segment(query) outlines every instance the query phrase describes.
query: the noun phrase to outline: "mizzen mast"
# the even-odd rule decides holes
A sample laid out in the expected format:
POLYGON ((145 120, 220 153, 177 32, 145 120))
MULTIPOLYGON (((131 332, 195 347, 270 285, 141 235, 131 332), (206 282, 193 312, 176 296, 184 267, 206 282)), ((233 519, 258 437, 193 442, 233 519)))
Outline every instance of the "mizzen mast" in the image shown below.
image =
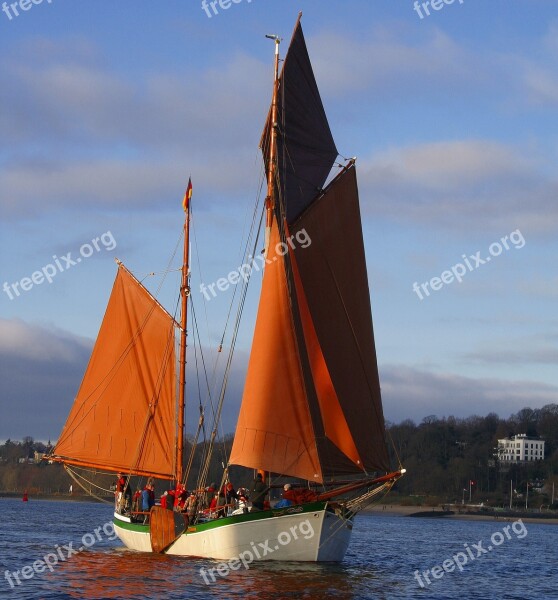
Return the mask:
POLYGON ((279 74, 279 46, 282 39, 276 35, 266 35, 266 38, 275 40, 274 83, 271 110, 270 142, 267 182, 267 195, 265 201, 266 215, 265 238, 265 245, 264 256, 267 257, 269 247, 269 243, 275 205, 275 182, 277 159, 277 133, 279 74))
POLYGON ((187 330, 187 301, 190 293, 189 282, 189 237, 190 215, 190 202, 192 194, 192 186, 190 178, 183 200, 183 207, 185 212, 184 231, 184 243, 181 286, 180 285, 181 304, 180 341, 179 370, 179 387, 178 410, 176 457, 176 481, 181 482, 183 473, 183 451, 184 429, 185 394, 186 344, 187 330))

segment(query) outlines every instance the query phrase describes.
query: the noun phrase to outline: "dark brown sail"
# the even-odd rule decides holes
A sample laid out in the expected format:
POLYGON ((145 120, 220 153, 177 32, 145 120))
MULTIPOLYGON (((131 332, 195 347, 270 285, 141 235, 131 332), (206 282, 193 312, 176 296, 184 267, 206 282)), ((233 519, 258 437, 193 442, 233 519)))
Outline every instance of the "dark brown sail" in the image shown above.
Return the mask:
MULTIPOLYGON (((375 347, 355 169, 352 165, 330 185, 327 190, 290 228, 290 234, 307 236, 312 242, 305 248, 295 247, 293 260, 293 276, 300 282, 295 286, 298 311, 304 317, 303 302, 307 305, 315 335, 341 411, 332 400, 319 404, 325 435, 345 456, 336 458, 335 453, 327 443, 318 441, 318 450, 324 475, 346 472, 385 470, 389 468, 384 432, 385 431, 375 347), (337 431, 338 440, 329 433, 340 420, 339 413, 344 416, 351 439, 337 431), (353 464, 349 467, 345 457, 349 457, 353 464), (354 460, 355 448, 360 462, 354 460)), ((308 352, 308 326, 302 326, 304 346, 308 352)), ((313 381, 319 397, 320 385, 314 372, 313 381)))
MULTIPOLYGON (((283 205, 283 210, 289 224, 305 209, 320 192, 338 154, 329 126, 310 61, 300 22, 298 20, 279 80, 278 109, 277 163, 278 167, 278 203, 283 205)), ((270 111, 262 137, 261 147, 263 151, 266 168, 269 160, 268 154, 270 134, 270 111)))

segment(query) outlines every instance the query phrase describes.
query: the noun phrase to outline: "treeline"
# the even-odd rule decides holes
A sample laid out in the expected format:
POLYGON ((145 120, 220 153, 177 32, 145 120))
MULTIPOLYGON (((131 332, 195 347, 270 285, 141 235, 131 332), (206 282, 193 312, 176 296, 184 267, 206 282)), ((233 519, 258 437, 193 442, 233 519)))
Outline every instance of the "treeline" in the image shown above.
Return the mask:
MULTIPOLYGON (((0 493, 21 493, 26 490, 30 494, 69 495, 70 485, 73 485, 73 495, 85 493, 74 481, 60 464, 51 464, 41 459, 42 455, 53 449, 50 443, 35 442, 32 437, 27 437, 22 441, 8 440, 0 446, 0 493)), ((185 439, 184 446, 184 470, 191 461, 190 474, 187 484, 189 489, 195 488, 207 453, 207 444, 203 442, 194 445, 191 440, 185 439)), ((207 483, 220 483, 223 469, 221 465, 226 464, 232 445, 233 436, 229 433, 223 440, 216 442, 208 470, 207 483)), ((88 470, 74 469, 82 476, 81 481, 86 488, 101 496, 111 497, 110 487, 116 482, 115 475, 88 470)), ((240 467, 232 467, 230 471, 232 479, 237 487, 249 485, 253 478, 253 471, 240 467)), ((169 481, 160 480, 155 483, 157 492, 161 493, 173 484, 169 481)), ((133 489, 145 485, 145 478, 133 477, 131 481, 133 489)))
MULTIPOLYGON (((525 408, 507 419, 502 419, 492 412, 485 417, 475 416, 464 419, 452 417, 440 419, 435 416, 428 416, 418 425, 410 420, 387 425, 388 442, 395 464, 399 458, 408 472, 397 484, 397 494, 425 496, 434 496, 445 502, 468 500, 470 481, 475 481, 471 486, 473 501, 478 502, 489 500, 496 504, 507 503, 509 499, 510 482, 518 494, 525 491, 527 483, 546 482, 545 491, 549 493, 553 480, 558 495, 558 404, 550 404, 538 409, 525 408), (545 440, 545 460, 522 464, 508 464, 497 461, 497 450, 498 440, 522 433, 545 440)), ((547 499, 543 493, 539 500, 547 499)))
MULTIPOLYGON (((469 482, 474 481, 470 488, 473 502, 489 502, 493 504, 509 504, 510 481, 519 496, 530 482, 544 492, 533 495, 533 505, 550 503, 551 485, 555 482, 555 503, 558 496, 558 404, 550 404, 539 409, 525 408, 507 419, 502 419, 492 412, 485 417, 475 416, 464 419, 451 417, 440 419, 435 416, 427 416, 419 425, 410 420, 395 424, 387 423, 387 438, 394 467, 400 461, 408 472, 397 484, 391 496, 392 501, 416 496, 418 502, 458 502, 469 497, 469 482), (526 464, 500 463, 497 459, 497 440, 522 433, 545 440, 545 460, 526 464)), ((72 480, 60 465, 49 465, 44 462, 29 464, 35 457, 35 452, 42 453, 48 451, 48 446, 27 436, 23 441, 8 441, 0 447, 0 492, 18 492, 24 490, 56 494, 67 494, 72 480)), ((232 435, 227 435, 223 441, 216 443, 207 480, 218 484, 232 444, 232 435)), ((188 486, 195 487, 204 458, 204 443, 196 445, 188 486)), ((252 476, 251 470, 235 467, 231 471, 233 480, 237 486, 249 484, 252 476)), ((112 482, 112 475, 103 477, 89 476, 93 482, 108 488, 112 482)), ((187 464, 193 446, 191 441, 186 441, 184 457, 187 464)))
POLYGON ((17 463, 29 460, 33 460, 35 456, 35 452, 41 453, 45 453, 51 448, 50 444, 45 444, 41 442, 35 442, 32 437, 26 437, 21 441, 13 441, 9 439, 2 445, 0 445, 0 463, 17 463))

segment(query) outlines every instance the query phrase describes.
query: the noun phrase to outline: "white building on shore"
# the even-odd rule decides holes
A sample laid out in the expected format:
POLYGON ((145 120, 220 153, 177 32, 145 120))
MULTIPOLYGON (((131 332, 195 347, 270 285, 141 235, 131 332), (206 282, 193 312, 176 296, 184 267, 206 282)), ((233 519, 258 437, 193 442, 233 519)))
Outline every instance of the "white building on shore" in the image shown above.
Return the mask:
POLYGON ((527 462, 539 460, 544 460, 544 453, 545 441, 534 438, 530 438, 525 434, 518 434, 510 438, 498 439, 498 460, 505 462, 527 462))

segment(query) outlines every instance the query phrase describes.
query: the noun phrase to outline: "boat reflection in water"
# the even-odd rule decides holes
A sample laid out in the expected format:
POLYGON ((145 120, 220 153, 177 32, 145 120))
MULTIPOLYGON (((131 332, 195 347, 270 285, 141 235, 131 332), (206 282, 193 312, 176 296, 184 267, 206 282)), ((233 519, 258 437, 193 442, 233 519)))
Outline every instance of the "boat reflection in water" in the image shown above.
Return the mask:
POLYGON ((310 598, 334 597, 343 600, 355 597, 350 569, 341 565, 326 565, 318 563, 278 562, 255 563, 248 568, 230 572, 226 577, 216 576, 215 583, 206 584, 199 570, 220 566, 219 562, 157 554, 150 557, 122 548, 108 551, 85 551, 58 565, 54 571, 46 577, 48 588, 57 590, 56 598, 120 599, 139 598, 175 598, 180 599, 221 597, 226 598, 236 597, 278 600, 285 597, 310 598))

